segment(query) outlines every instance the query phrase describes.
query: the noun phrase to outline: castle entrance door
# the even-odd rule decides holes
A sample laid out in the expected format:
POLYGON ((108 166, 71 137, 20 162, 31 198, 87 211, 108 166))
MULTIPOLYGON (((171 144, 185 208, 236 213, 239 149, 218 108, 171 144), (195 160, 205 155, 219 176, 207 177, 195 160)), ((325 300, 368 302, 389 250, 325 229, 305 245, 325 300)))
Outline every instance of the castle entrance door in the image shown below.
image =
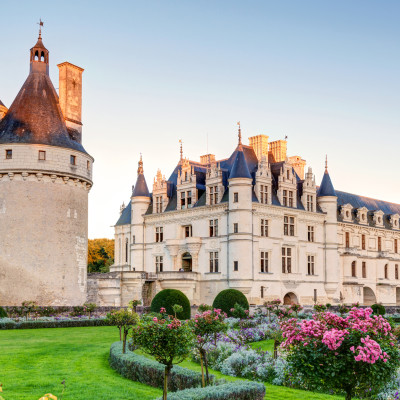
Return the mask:
POLYGON ((364 305, 372 305, 376 303, 376 297, 372 289, 368 287, 364 287, 363 290, 363 301, 364 305))
POLYGON ((285 305, 299 304, 297 297, 293 292, 289 292, 284 296, 283 303, 285 305))
POLYGON ((182 267, 183 271, 187 272, 191 272, 192 270, 192 257, 190 253, 187 252, 182 255, 182 267))

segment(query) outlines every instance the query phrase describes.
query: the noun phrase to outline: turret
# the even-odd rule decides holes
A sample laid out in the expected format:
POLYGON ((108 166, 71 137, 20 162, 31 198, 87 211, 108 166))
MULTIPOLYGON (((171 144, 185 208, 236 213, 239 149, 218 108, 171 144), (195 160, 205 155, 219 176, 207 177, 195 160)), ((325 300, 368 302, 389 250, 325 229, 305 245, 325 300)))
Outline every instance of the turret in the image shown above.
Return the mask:
POLYGON ((42 21, 39 32, 39 36, 37 42, 30 50, 30 73, 44 73, 49 75, 49 51, 45 47, 42 41, 41 32, 42 21))
POLYGON ((340 274, 340 270, 338 248, 338 236, 337 213, 337 196, 330 177, 329 174, 326 160, 325 170, 323 178, 317 194, 317 201, 323 212, 326 213, 325 230, 325 270, 325 289, 328 297, 331 302, 336 303, 340 302, 340 290, 339 286, 340 274))

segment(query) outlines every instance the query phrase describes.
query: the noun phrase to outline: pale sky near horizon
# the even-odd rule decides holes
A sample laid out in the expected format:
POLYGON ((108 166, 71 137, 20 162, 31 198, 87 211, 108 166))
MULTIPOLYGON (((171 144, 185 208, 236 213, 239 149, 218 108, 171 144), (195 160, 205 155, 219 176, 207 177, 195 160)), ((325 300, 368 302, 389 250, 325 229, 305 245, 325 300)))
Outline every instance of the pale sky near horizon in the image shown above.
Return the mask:
POLYGON ((44 21, 43 42, 50 52, 50 73, 54 86, 58 89, 58 63, 68 61, 85 69, 83 77, 83 146, 94 158, 94 186, 89 195, 89 238, 113 237, 113 225, 118 220, 120 203, 129 201, 132 186, 135 182, 139 153, 143 153, 145 177, 150 190, 158 167, 168 178, 179 159, 179 139, 183 140, 184 155, 196 161, 208 150, 219 158, 229 157, 237 143, 237 121, 241 121, 243 138, 263 133, 275 140, 288 136, 288 155, 301 155, 312 168, 319 185, 323 174, 325 154, 328 153, 330 175, 336 189, 393 202, 400 203, 399 171, 400 119, 400 0, 349 0, 321 1, 317 0, 181 1, 43 1, 2 2, 0 9, 2 14, 0 80, 0 100, 9 107, 26 78, 29 70, 29 49, 36 43, 39 17, 44 21))

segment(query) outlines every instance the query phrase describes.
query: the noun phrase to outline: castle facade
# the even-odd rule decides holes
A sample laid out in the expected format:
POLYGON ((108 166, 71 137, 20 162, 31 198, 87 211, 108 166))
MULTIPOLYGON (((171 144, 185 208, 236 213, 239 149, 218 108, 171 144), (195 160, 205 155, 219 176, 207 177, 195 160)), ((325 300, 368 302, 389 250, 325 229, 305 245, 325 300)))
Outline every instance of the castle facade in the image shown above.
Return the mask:
POLYGON ((268 300, 279 298, 288 303, 311 304, 315 302, 337 304, 342 302, 368 304, 379 302, 389 305, 400 305, 400 283, 399 276, 400 254, 400 205, 372 199, 335 190, 326 166, 321 185, 317 188, 311 168, 305 169, 306 162, 300 156, 287 156, 287 142, 283 140, 269 142, 266 135, 249 137, 249 145, 242 145, 240 127, 238 145, 227 159, 217 160, 213 154, 202 155, 199 161, 188 160, 182 156, 168 180, 158 171, 150 194, 145 178, 142 159, 139 161, 138 176, 128 205, 121 207, 120 216, 115 226, 115 262, 110 273, 91 282, 96 288, 96 301, 105 305, 124 305, 133 298, 142 299, 146 305, 158 291, 167 288, 175 288, 185 292, 192 304, 211 303, 219 291, 233 287, 243 292, 251 304, 261 304, 268 300))

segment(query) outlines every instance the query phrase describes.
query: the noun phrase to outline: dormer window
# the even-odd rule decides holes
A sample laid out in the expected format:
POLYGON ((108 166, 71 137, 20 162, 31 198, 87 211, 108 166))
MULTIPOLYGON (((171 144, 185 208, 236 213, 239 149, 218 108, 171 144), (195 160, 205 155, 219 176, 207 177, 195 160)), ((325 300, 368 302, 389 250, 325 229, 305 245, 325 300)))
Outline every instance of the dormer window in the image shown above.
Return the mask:
POLYGON ((352 222, 352 210, 353 208, 351 204, 345 204, 344 206, 343 204, 341 211, 341 215, 343 219, 343 221, 350 222, 352 222))
POLYGON ((383 211, 379 210, 374 212, 374 217, 373 217, 375 225, 378 226, 383 227, 383 221, 384 215, 383 211))
POLYGON ((209 189, 209 199, 210 205, 213 205, 218 203, 218 186, 211 186, 209 189))
POLYGON ((268 186, 266 185, 260 185, 260 203, 265 204, 269 203, 268 202, 268 186))
POLYGON ((313 212, 314 211, 313 207, 314 201, 314 196, 310 195, 307 195, 307 211, 313 212))
POLYGON ((368 210, 366 207, 362 207, 357 209, 357 219, 359 223, 364 225, 368 224, 368 220, 367 216, 368 214, 368 210))
POLYGON ((390 216, 390 222, 392 229, 400 230, 399 219, 400 218, 399 214, 394 214, 390 216))

